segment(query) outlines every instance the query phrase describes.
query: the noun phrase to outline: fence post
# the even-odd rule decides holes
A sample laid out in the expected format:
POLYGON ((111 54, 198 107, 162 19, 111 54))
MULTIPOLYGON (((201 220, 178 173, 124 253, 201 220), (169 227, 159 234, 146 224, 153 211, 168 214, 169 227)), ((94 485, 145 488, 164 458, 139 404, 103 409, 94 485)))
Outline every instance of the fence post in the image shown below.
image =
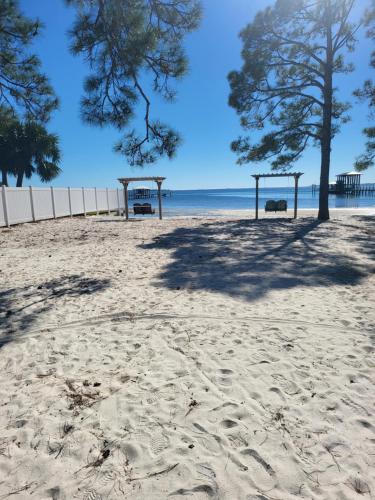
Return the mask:
POLYGON ((70 217, 72 217, 72 211, 71 196, 71 189, 72 188, 68 187, 68 193, 69 203, 69 207, 70 217))
POLYGON ((117 187, 116 192, 117 190, 117 196, 118 212, 118 216, 122 215, 121 214, 120 198, 119 195, 119 190, 117 187))
POLYGON ((85 196, 84 187, 82 187, 82 191, 83 203, 84 217, 86 217, 86 211, 85 196))
POLYGON ((95 197, 96 211, 96 215, 100 214, 99 213, 98 210, 97 195, 97 189, 95 186, 95 197))
POLYGON ((8 227, 9 229, 10 225, 8 210, 7 197, 6 192, 6 188, 3 184, 2 188, 2 192, 3 206, 5 222, 7 227, 8 227))
POLYGON ((32 218, 33 222, 36 222, 35 213, 34 201, 33 194, 33 190, 32 186, 29 186, 30 199, 30 203, 32 215, 32 218))
POLYGON ((110 211, 109 198, 109 191, 107 187, 106 189, 106 193, 107 203, 108 211, 108 215, 110 215, 110 211))
POLYGON ((53 218, 56 219, 56 215, 55 202, 53 186, 51 186, 51 194, 52 206, 53 214, 53 218))

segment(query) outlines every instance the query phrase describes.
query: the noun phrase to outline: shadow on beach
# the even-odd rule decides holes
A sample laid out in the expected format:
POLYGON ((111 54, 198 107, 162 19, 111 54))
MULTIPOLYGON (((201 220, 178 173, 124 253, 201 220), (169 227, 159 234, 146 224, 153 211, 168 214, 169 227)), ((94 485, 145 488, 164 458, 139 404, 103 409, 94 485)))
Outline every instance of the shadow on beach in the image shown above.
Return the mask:
POLYGON ((68 275, 57 279, 47 281, 36 286, 31 286, 20 288, 16 288, 0 291, 0 320, 1 324, 0 339, 0 349, 5 345, 14 340, 16 336, 22 335, 22 332, 29 330, 40 315, 47 312, 55 307, 57 301, 63 298, 70 297, 78 297, 82 295, 91 295, 109 287, 110 285, 110 280, 106 279, 101 280, 88 278, 78 275, 68 275))
POLYGON ((158 285, 173 289, 177 287, 219 292, 251 301, 259 298, 276 289, 291 289, 296 287, 344 285, 355 285, 374 270, 361 260, 358 252, 365 252, 368 258, 375 253, 374 241, 367 226, 356 226, 348 233, 342 230, 343 222, 333 220, 322 224, 315 219, 307 218, 296 220, 278 218, 257 221, 251 220, 221 221, 208 222, 196 227, 183 227, 156 238, 151 243, 140 245, 145 249, 172 249, 172 260, 160 274, 158 285), (335 243, 336 238, 351 246, 350 253, 341 249, 335 243))

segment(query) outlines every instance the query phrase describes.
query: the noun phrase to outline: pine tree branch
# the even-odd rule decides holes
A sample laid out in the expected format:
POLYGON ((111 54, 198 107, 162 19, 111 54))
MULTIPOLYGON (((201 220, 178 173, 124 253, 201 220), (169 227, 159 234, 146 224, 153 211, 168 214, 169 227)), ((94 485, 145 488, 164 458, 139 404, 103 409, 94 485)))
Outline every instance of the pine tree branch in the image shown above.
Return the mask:
POLYGON ((271 31, 272 35, 273 35, 280 40, 284 41, 286 45, 293 46, 297 46, 303 49, 305 53, 318 62, 321 66, 325 67, 325 62, 313 52, 309 49, 308 45, 298 40, 296 40, 290 39, 277 33, 273 31, 271 31))

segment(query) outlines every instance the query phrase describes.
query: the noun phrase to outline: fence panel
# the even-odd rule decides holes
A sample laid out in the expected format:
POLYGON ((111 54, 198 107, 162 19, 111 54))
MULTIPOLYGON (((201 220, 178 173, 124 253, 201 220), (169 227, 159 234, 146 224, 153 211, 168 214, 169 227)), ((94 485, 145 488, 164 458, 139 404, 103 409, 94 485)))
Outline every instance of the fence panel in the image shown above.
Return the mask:
POLYGON ((61 217, 68 216, 70 215, 69 204, 69 193, 67 188, 54 188, 53 190, 55 207, 55 211, 56 217, 61 217))
POLYGON ((106 211, 108 210, 107 197, 106 189, 97 189, 97 210, 100 211, 106 211))
POLYGON ((6 192, 8 212, 9 224, 16 224, 25 222, 29 222, 33 220, 31 204, 30 197, 30 191, 28 187, 17 188, 13 187, 8 187, 10 188, 6 188, 6 192))
MULTIPOLYGON (((72 214, 75 215, 80 214, 84 214, 83 195, 83 190, 80 188, 71 188, 70 192, 71 194, 71 202, 72 214)), ((69 205, 68 208, 69 210, 69 205)))
POLYGON ((112 211, 117 211, 118 209, 117 190, 115 189, 109 189, 108 191, 109 209, 112 211))
MULTIPOLYGON (((124 198, 122 189, 106 189, 101 188, 96 190, 93 188, 54 188, 52 192, 50 187, 42 187, 32 188, 31 192, 29 187, 16 188, 8 186, 5 190, 7 202, 7 211, 9 224, 17 224, 37 220, 50 219, 54 217, 62 217, 71 215, 77 215, 86 213, 105 212, 109 209, 111 211, 115 211, 124 209, 124 198), (70 192, 70 204, 69 201, 69 190, 70 192)), ((0 186, 0 227, 6 225, 6 216, 2 192, 2 188, 0 186)))
POLYGON ((36 220, 42 220, 49 219, 54 217, 51 190, 50 188, 33 188, 34 211, 36 220))
POLYGON ((95 190, 96 189, 86 188, 85 188, 85 198, 86 212, 96 212, 95 190))
POLYGON ((119 194, 120 206, 121 209, 125 209, 125 204, 124 193, 124 189, 120 189, 122 188, 118 189, 117 190, 119 194))

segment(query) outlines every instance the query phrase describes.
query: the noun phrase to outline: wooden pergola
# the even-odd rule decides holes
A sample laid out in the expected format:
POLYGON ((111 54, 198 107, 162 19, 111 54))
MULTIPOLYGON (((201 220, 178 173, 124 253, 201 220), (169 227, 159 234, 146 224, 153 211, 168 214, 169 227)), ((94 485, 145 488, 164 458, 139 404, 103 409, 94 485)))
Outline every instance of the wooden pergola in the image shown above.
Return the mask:
POLYGON ((128 187, 129 183, 134 182, 147 181, 151 181, 156 182, 158 191, 159 215, 159 219, 162 220, 162 212, 161 189, 162 183, 165 179, 165 177, 131 177, 127 178, 118 178, 119 182, 123 185, 124 189, 125 214, 126 220, 130 219, 129 218, 128 197, 128 187))
POLYGON ((294 218, 297 218, 298 198, 298 186, 299 178, 304 174, 300 172, 294 172, 292 173, 257 174, 251 176, 256 179, 256 204, 255 219, 258 220, 259 206, 259 179, 262 178, 287 177, 294 177, 295 184, 294 193, 294 218))

